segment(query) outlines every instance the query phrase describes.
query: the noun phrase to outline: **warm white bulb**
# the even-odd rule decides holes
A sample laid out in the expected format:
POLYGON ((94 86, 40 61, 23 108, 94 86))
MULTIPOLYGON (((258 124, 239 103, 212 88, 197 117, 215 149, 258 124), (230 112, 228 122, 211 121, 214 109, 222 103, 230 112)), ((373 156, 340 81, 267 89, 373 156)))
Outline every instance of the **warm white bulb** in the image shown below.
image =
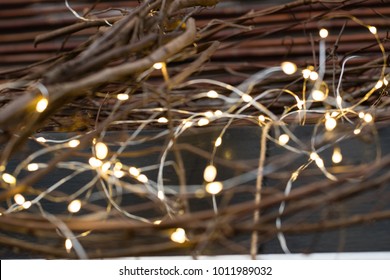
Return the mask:
POLYGON ((205 169, 203 175, 205 181, 208 182, 213 182, 217 175, 217 170, 215 166, 213 165, 208 165, 205 169))
POLYGON ((220 182, 211 182, 206 185, 206 191, 211 194, 214 195, 215 195, 221 192, 223 188, 223 184, 220 182))
POLYGON ((308 79, 309 78, 312 71, 309 69, 304 69, 303 71, 302 69, 302 74, 305 79, 308 79))
POLYGON ((101 160, 106 158, 108 154, 108 149, 107 145, 102 142, 98 142, 97 144, 96 142, 95 149, 96 157, 101 160))
POLYGON ((326 95, 325 94, 323 91, 319 90, 313 90, 312 94, 313 100, 317 101, 321 101, 325 100, 326 95))
POLYGON ((333 163, 337 164, 341 162, 343 158, 341 153, 340 149, 336 147, 333 152, 332 159, 333 163))
POLYGON ((25 201, 22 205, 22 206, 24 209, 28 209, 32 206, 32 202, 30 201, 25 201))
POLYGON ((319 77, 318 73, 314 71, 312 71, 309 76, 309 77, 312 81, 316 81, 319 77))
POLYGON ((258 118, 260 122, 265 122, 266 119, 264 115, 259 115, 259 117, 258 118))
POLYGON ((19 194, 15 194, 14 197, 14 201, 17 203, 15 204, 22 205, 25 203, 25 199, 23 195, 19 194))
POLYGON ((373 116, 369 113, 368 113, 364 115, 364 118, 363 118, 366 123, 369 123, 373 121, 373 116))
POLYGON ((214 113, 214 115, 218 117, 223 115, 223 112, 220 110, 216 110, 214 113))
POLYGON ((73 245, 71 240, 70 239, 66 239, 65 242, 65 248, 68 253, 70 253, 71 248, 72 250, 73 245))
POLYGON ((39 165, 36 163, 31 163, 27 165, 27 170, 31 172, 36 171, 39 169, 39 165))
POLYGON ((208 118, 212 118, 214 115, 215 114, 211 111, 208 111, 204 113, 205 117, 208 118))
POLYGON ((103 165, 103 162, 100 160, 94 157, 92 157, 89 159, 89 163, 91 167, 96 168, 97 168, 103 165))
POLYGON ((181 244, 185 242, 186 240, 187 239, 185 230, 181 228, 177 228, 171 235, 170 237, 173 242, 179 243, 181 244))
POLYGON ((142 174, 141 173, 138 177, 137 175, 137 180, 142 183, 147 183, 148 181, 148 179, 146 175, 142 174))
POLYGON ((44 137, 38 137, 36 140, 37 142, 44 143, 47 141, 44 137))
POLYGON ((380 80, 376 83, 375 87, 376 89, 380 89, 383 85, 384 84, 382 80, 380 80))
POLYGON ((383 78, 383 82, 386 87, 389 83, 389 81, 385 78, 383 78))
POLYGON ((294 74, 297 70, 297 68, 296 64, 295 64, 291 62, 286 61, 281 64, 282 70, 285 74, 290 75, 294 74))
POLYGON ((288 143, 290 139, 289 135, 285 134, 283 134, 279 136, 278 141, 281 146, 283 146, 287 144, 288 143))
POLYGON ((243 101, 248 103, 254 99, 248 94, 243 94, 242 97, 243 101))
POLYGON ((329 33, 327 29, 323 28, 319 31, 319 33, 320 37, 324 39, 328 37, 329 33))
POLYGON ((199 126, 205 126, 209 124, 211 122, 206 118, 201 118, 200 120, 199 118, 198 125, 199 126))
POLYGON ((375 35, 376 33, 377 35, 377 28, 374 26, 369 26, 369 30, 371 33, 375 35))
POLYGON ((358 116, 359 116, 359 118, 363 119, 365 115, 365 113, 364 112, 360 112, 358 116))
POLYGON ((219 147, 222 143, 222 138, 220 137, 219 136, 215 142, 215 147, 219 147))
POLYGON ((81 201, 79 200, 74 200, 70 202, 68 206, 68 211, 71 213, 77 213, 81 208, 81 201))
POLYGON ((117 95, 117 99, 121 101, 125 101, 129 99, 129 95, 127 94, 122 93, 117 95))
POLYGON ((361 133, 361 129, 358 128, 354 130, 354 134, 357 135, 361 133))
POLYGON ((48 100, 45 98, 41 98, 38 102, 36 106, 36 111, 40 113, 41 113, 46 110, 46 109, 48 105, 48 100))
POLYGON ((154 69, 159 70, 163 68, 164 67, 164 63, 162 62, 157 62, 159 63, 155 63, 153 66, 154 69))
POLYGON ((5 183, 10 184, 12 185, 16 183, 16 178, 12 175, 7 173, 3 173, 2 175, 2 179, 5 183))
POLYGON ((140 172, 138 168, 134 167, 130 167, 129 170, 130 175, 134 177, 138 177, 140 174, 140 172))
POLYGON ((80 141, 76 139, 74 139, 70 141, 69 140, 68 145, 69 147, 73 148, 77 147, 80 143, 80 141))
POLYGON ((119 179, 121 178, 126 174, 121 170, 114 170, 114 176, 119 179))
POLYGON ((159 123, 163 124, 168 123, 168 119, 165 117, 161 117, 156 121, 159 123))
POLYGON ((326 118, 325 125, 326 130, 331 131, 337 126, 337 122, 336 119, 335 119, 331 117, 330 116, 327 120, 326 118))
POLYGON ((214 90, 209 90, 211 91, 207 92, 207 96, 210 98, 218 98, 219 96, 219 94, 214 90))

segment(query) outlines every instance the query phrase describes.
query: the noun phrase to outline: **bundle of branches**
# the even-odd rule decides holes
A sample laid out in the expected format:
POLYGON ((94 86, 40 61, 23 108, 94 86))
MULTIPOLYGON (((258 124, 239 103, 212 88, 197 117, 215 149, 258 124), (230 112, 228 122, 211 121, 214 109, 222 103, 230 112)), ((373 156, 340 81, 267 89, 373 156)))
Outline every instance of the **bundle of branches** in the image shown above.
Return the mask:
MULTIPOLYGON (((361 194, 387 184, 389 159, 379 152, 386 147, 377 126, 387 129, 387 97, 388 75, 386 50, 389 46, 387 35, 389 9, 383 1, 364 0, 326 1, 299 1, 263 9, 246 11, 227 7, 204 9, 218 5, 218 0, 145 0, 130 9, 121 9, 121 15, 107 18, 81 16, 65 2, 80 22, 36 37, 35 44, 70 36, 82 30, 91 36, 75 48, 30 66, 2 72, 0 122, 2 150, 1 161, 2 182, 0 227, 7 233, 0 235, 0 243, 56 257, 87 258, 174 253, 211 254, 246 252, 255 258, 260 245, 277 237, 284 252, 291 252, 284 235, 329 230, 374 220, 389 219, 390 211, 382 200, 371 212, 364 208, 351 215, 328 213, 336 201, 346 205, 362 203, 352 200, 361 194), (350 146, 351 141, 372 151, 360 158, 350 146), (315 222, 308 222, 313 209, 319 211, 315 222), (240 142, 237 146, 228 139, 238 137, 240 142), (189 155, 204 159, 191 162, 189 155), (30 236, 23 242, 18 234, 30 236), (282 216, 291 220, 282 224, 282 216), (201 200, 209 202, 200 207, 201 200), (211 18, 224 14, 224 18, 211 18), (195 164, 201 171, 193 170, 195 164), (56 204, 56 210, 48 202, 56 204)), ((388 193, 388 186, 381 191, 388 193)))

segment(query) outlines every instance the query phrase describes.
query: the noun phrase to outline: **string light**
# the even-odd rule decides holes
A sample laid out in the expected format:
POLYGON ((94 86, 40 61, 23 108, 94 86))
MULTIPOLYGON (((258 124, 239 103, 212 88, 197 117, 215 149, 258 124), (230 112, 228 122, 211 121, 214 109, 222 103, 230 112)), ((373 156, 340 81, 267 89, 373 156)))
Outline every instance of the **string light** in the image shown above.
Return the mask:
POLYGON ((69 252, 70 254, 71 248, 72 250, 73 245, 72 241, 70 239, 66 239, 65 242, 65 248, 68 254, 69 252))
POLYGON ((258 120, 259 118, 259 121, 264 123, 266 119, 264 115, 259 115, 258 120))
POLYGON ((101 167, 101 171, 104 173, 107 173, 108 171, 111 167, 111 162, 110 162, 106 161, 108 162, 103 163, 101 167))
POLYGON ((41 113, 46 110, 47 106, 48 106, 48 102, 47 98, 44 98, 44 97, 40 99, 36 105, 36 111, 39 113, 41 113))
POLYGON ((2 176, 2 180, 6 183, 12 185, 14 185, 16 182, 16 178, 12 175, 7 173, 3 173, 2 176))
POLYGON ((130 167, 129 170, 129 174, 134 177, 138 177, 140 174, 140 172, 138 168, 134 167, 130 167))
POLYGON ((214 113, 215 116, 219 117, 223 115, 223 112, 220 110, 216 110, 214 113))
POLYGON ((369 113, 368 113, 364 115, 364 118, 363 118, 366 123, 369 123, 373 121, 373 116, 369 113))
POLYGON ((98 159, 102 160, 106 158, 108 154, 108 149, 107 145, 102 142, 97 142, 95 146, 95 152, 97 159, 98 159))
POLYGON ((369 26, 368 28, 371 33, 375 35, 377 34, 377 28, 374 26, 369 26))
POLYGON ((214 90, 209 90, 211 91, 207 92, 207 96, 210 98, 213 98, 214 99, 219 97, 219 94, 214 90))
POLYGON ((308 79, 309 78, 312 71, 311 70, 306 68, 307 69, 302 70, 302 74, 305 79, 308 79))
POLYGON ((287 144, 288 143, 290 139, 289 135, 285 134, 283 134, 279 136, 278 141, 279 145, 283 146, 287 144))
POLYGON ((74 200, 69 203, 68 208, 67 208, 70 213, 76 213, 80 211, 81 207, 81 201, 79 200, 74 200))
POLYGON ((281 65, 282 70, 285 74, 290 75, 294 74, 297 70, 297 68, 296 64, 292 63, 293 62, 285 61, 287 62, 283 62, 281 65))
POLYGON ((325 93, 323 91, 319 90, 313 90, 312 94, 313 100, 318 101, 324 101, 326 97, 325 93))
POLYGON ((383 85, 384 84, 382 80, 380 80, 376 83, 375 87, 376 89, 380 89, 383 85))
POLYGON ((122 93, 117 95, 117 99, 121 101, 125 101, 129 99, 129 95, 127 94, 122 93))
POLYGON ((326 119, 325 123, 325 127, 327 131, 331 131, 334 130, 337 125, 337 122, 335 118, 330 117, 326 119))
POLYGON ((319 33, 320 37, 324 39, 328 37, 329 33, 327 29, 323 28, 319 31, 319 33))
POLYGON ((221 192, 223 188, 223 184, 220 182, 211 182, 207 184, 205 190, 210 194, 215 195, 221 192))
POLYGON ((215 142, 215 147, 219 147, 222 143, 222 138, 220 137, 219 136, 215 142))
POLYGON ((383 81, 383 82, 386 87, 389 83, 389 82, 384 76, 383 81))
POLYGON ((247 103, 251 102, 253 99, 249 94, 243 94, 242 97, 243 101, 247 103))
POLYGON ((75 147, 79 146, 80 142, 79 140, 75 139, 72 140, 68 142, 68 146, 71 148, 75 148, 75 147))
POLYGON ((209 124, 210 123, 209 119, 205 118, 201 118, 200 120, 199 118, 198 125, 199 126, 205 126, 209 124))
POLYGON ((16 203, 16 204, 21 205, 23 205, 25 203, 25 199, 23 195, 19 194, 15 194, 13 198, 16 203))
POLYGON ((170 238, 173 242, 180 243, 180 244, 185 243, 185 242, 187 239, 185 230, 182 228, 178 228, 171 234, 170 238))
POLYGON ((319 76, 317 72, 313 71, 311 71, 309 76, 310 80, 315 81, 319 78, 319 76))
POLYGON ((165 63, 161 62, 157 62, 159 63, 155 63, 153 66, 154 69, 159 70, 160 70, 164 67, 165 63))
POLYGON ((27 170, 31 172, 36 171, 39 169, 39 165, 36 163, 31 163, 27 165, 27 170))
POLYGON ((149 181, 147 176, 143 174, 139 174, 141 175, 137 176, 137 180, 140 182, 145 184, 149 182, 147 181, 149 181))
POLYGON ((354 134, 357 135, 361 133, 361 129, 358 128, 354 130, 354 134))
POLYGON ((35 140, 40 143, 45 143, 47 140, 43 137, 39 137, 35 140))
POLYGON ((214 181, 217 175, 217 170, 215 166, 213 165, 208 165, 205 169, 203 175, 204 179, 206 182, 210 182, 214 181))
POLYGON ((89 162, 90 166, 94 168, 98 168, 102 166, 103 164, 104 163, 100 160, 94 157, 91 157, 89 160, 89 162))
POLYGON ((24 209, 28 209, 32 206, 32 202, 30 201, 25 201, 22 205, 22 206, 24 209))
POLYGON ((342 161, 343 157, 341 153, 340 148, 336 147, 335 146, 332 156, 332 162, 336 164, 340 163, 342 161))
POLYGON ((159 123, 164 124, 168 123, 168 119, 165 117, 161 117, 156 121, 159 123))

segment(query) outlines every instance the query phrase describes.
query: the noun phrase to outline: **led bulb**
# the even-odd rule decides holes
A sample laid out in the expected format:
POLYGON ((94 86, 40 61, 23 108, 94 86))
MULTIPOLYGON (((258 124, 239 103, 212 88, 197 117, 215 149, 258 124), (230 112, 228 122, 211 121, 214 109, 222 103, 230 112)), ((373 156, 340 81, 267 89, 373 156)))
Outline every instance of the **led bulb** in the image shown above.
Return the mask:
POLYGON ((72 241, 70 239, 66 239, 65 242, 65 248, 68 254, 69 253, 70 253, 71 250, 73 246, 72 241))
POLYGON ((206 118, 201 118, 200 120, 199 118, 198 125, 199 126, 205 126, 209 124, 211 122, 206 118))
POLYGON ((295 64, 291 62, 285 61, 287 62, 283 62, 281 65, 282 70, 285 74, 290 75, 294 74, 297 70, 297 68, 296 64, 295 64))
POLYGON ((14 185, 16 182, 16 178, 12 175, 7 173, 3 173, 2 176, 2 180, 6 183, 12 185, 14 185))
POLYGON ((186 240, 187 239, 185 230, 181 228, 177 228, 171 235, 170 237, 173 242, 179 243, 181 244, 185 242, 186 240))
POLYGON ((215 166, 213 165, 208 165, 205 169, 203 175, 205 181, 208 182, 213 182, 217 175, 217 170, 215 166))
POLYGON ((138 177, 140 174, 140 172, 138 168, 134 167, 130 167, 129 170, 130 175, 134 177, 138 177))
POLYGON ((129 99, 129 95, 127 94, 121 93, 123 94, 118 94, 117 97, 117 99, 121 101, 125 101, 129 99))
POLYGON ((163 124, 168 123, 168 119, 165 117, 161 117, 156 121, 159 123, 163 124))
POLYGON ((312 95, 313 99, 316 101, 321 101, 325 100, 325 96, 326 97, 324 92, 320 90, 313 90, 312 95))
POLYGON ((373 116, 369 113, 368 113, 364 115, 364 118, 363 118, 366 123, 369 123, 373 121, 373 116))
POLYGON ((324 164, 323 160, 319 157, 315 159, 315 162, 317 166, 321 169, 324 168, 324 164))
POLYGON ((302 69, 302 74, 305 79, 308 79, 309 78, 312 71, 309 69, 304 69, 303 71, 302 69))
POLYGON ((327 131, 331 131, 337 126, 337 122, 336 119, 335 119, 331 117, 330 117, 326 119, 325 123, 325 127, 327 131))
POLYGON ((340 150, 338 147, 336 147, 333 152, 332 158, 332 162, 336 164, 340 163, 341 162, 343 158, 340 150))
POLYGON ((327 29, 323 28, 319 31, 319 33, 320 37, 324 39, 328 37, 329 33, 327 29))
POLYGON ((254 99, 248 94, 243 94, 242 97, 243 101, 248 103, 254 99))
POLYGON ((80 143, 80 141, 76 139, 74 139, 68 142, 68 146, 71 148, 73 148, 77 147, 80 143))
POLYGON ((215 142, 215 147, 219 147, 222 143, 222 138, 220 137, 219 136, 215 142))
POLYGON ((39 169, 39 165, 36 163, 31 163, 27 165, 27 170, 31 172, 36 171, 39 169))
POLYGON ((279 136, 278 141, 281 146, 283 146, 287 144, 288 143, 290 139, 289 135, 285 134, 283 134, 279 136))
POLYGON ((98 142, 97 144, 96 142, 95 149, 96 157, 101 160, 106 158, 108 154, 108 147, 102 142, 98 142))
POLYGON ((260 122, 265 122, 266 119, 264 115, 259 115, 259 117, 258 118, 260 122))
POLYGON ((40 143, 45 143, 47 140, 43 137, 39 137, 35 140, 40 143))
POLYGON ((378 89, 379 89, 383 86, 384 82, 381 80, 380 80, 376 83, 375 88, 378 89))
POLYGON ((223 184, 220 182, 211 182, 206 185, 206 191, 211 194, 214 195, 215 195, 221 192, 223 188, 223 184))
POLYGON ((79 200, 74 200, 70 202, 68 206, 68 211, 71 213, 75 213, 79 212, 79 211, 81 208, 81 201, 79 200))
POLYGON ((315 81, 319 78, 319 76, 317 72, 313 71, 312 71, 309 76, 310 80, 315 81))
POLYGON ((159 70, 163 68, 164 67, 164 63, 162 62, 157 62, 159 63, 155 63, 153 66, 154 69, 159 70))
POLYGON ((46 109, 48 105, 48 100, 45 98, 41 98, 36 105, 36 111, 39 113, 41 113, 46 110, 46 109))
POLYGON ((207 92, 207 96, 210 98, 218 98, 219 96, 219 94, 214 90, 209 90, 211 91, 207 92))
POLYGON ((142 183, 147 183, 148 181, 148 177, 146 175, 142 174, 141 173, 138 177, 137 175, 137 180, 142 183))
POLYGON ((103 164, 104 163, 100 160, 94 157, 92 157, 89 159, 89 163, 91 167, 96 168, 101 167, 103 164))
POLYGON ((17 203, 15 204, 22 205, 25 203, 25 199, 23 195, 19 194, 15 194, 14 197, 14 201, 17 203))
POLYGON ((375 35, 376 33, 377 35, 377 28, 374 26, 369 26, 368 28, 371 33, 375 35))
POLYGON ((31 201, 27 201, 23 203, 22 206, 24 209, 28 209, 32 206, 32 202, 31 201))

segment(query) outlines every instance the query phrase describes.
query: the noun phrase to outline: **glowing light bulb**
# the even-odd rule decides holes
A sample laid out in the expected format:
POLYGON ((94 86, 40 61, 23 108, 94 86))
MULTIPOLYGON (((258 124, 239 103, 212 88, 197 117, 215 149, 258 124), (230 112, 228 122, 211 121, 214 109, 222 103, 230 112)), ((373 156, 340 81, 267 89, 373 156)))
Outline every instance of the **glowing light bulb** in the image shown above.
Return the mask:
POLYGON ((39 113, 41 113, 46 110, 46 109, 48 105, 48 100, 45 98, 41 98, 36 105, 36 111, 39 113))
POLYGON ((327 29, 323 28, 319 31, 319 33, 320 37, 324 39, 328 37, 329 33, 327 29))
POLYGON ((214 113, 215 116, 219 116, 218 117, 223 115, 223 112, 220 110, 216 110, 214 113))
POLYGON ((390 83, 389 82, 385 77, 383 80, 384 85, 386 86, 390 83))
POLYGON ((331 131, 337 126, 337 122, 336 119, 335 119, 331 117, 330 117, 328 118, 327 118, 325 122, 325 126, 326 130, 331 131))
POLYGON ((180 243, 180 244, 185 243, 185 242, 187 239, 185 230, 181 228, 177 228, 171 235, 170 238, 173 242, 180 243))
POLYGON ((220 182, 211 182, 206 185, 206 191, 211 194, 214 195, 215 195, 221 192, 223 188, 223 184, 220 182))
POLYGON ((155 63, 153 66, 154 69, 159 70, 163 68, 165 63, 161 62, 157 62, 159 63, 155 63))
POLYGON ((97 158, 101 160, 106 158, 108 154, 108 147, 102 142, 97 142, 95 146, 95 153, 97 158))
POLYGON ((321 101, 325 100, 326 96, 324 92, 320 90, 313 90, 312 95, 313 99, 316 101, 321 101))
POLYGON ((206 113, 205 111, 205 117, 208 118, 212 118, 214 115, 215 114, 211 111, 207 111, 206 113))
POLYGON ((81 207, 81 201, 79 200, 74 200, 69 203, 68 208, 67 208, 70 213, 76 213, 80 211, 81 207))
POLYGON ((354 130, 354 134, 357 135, 361 133, 361 129, 358 128, 354 130))
POLYGON ((163 191, 158 191, 157 196, 162 202, 165 198, 165 195, 163 191))
POLYGON ((3 173, 2 176, 2 180, 6 183, 12 185, 14 185, 16 182, 16 178, 12 175, 7 173, 3 173))
POLYGON ((106 162, 103 164, 102 163, 101 170, 104 174, 105 173, 109 170, 111 166, 111 162, 108 161, 106 162))
POLYGON ((297 68, 296 64, 295 64, 291 62, 285 61, 287 62, 283 62, 281 65, 282 70, 285 74, 290 75, 294 74, 297 70, 297 68))
POLYGON ((163 123, 161 124, 168 123, 168 119, 165 117, 161 117, 156 121, 159 123, 163 123))
POLYGON ((119 179, 121 178, 126 174, 121 170, 114 170, 114 176, 119 179))
POLYGON ((36 140, 37 142, 44 143, 47 141, 44 137, 38 137, 36 140))
POLYGON ((260 122, 265 122, 266 119, 264 115, 259 115, 259 117, 258 118, 260 122))
POLYGON ((210 98, 218 98, 219 96, 219 94, 214 90, 209 90, 211 91, 207 92, 207 96, 210 98))
POLYGON ((76 139, 74 139, 68 142, 68 146, 71 148, 73 148, 77 147, 80 143, 80 141, 76 139))
POLYGON ((32 202, 31 201, 27 201, 23 203, 22 206, 24 209, 28 209, 32 206, 32 202))
POLYGON ((339 148, 337 147, 336 147, 333 152, 332 158, 332 162, 336 164, 340 163, 342 161, 343 157, 339 148))
POLYGON ((243 94, 242 97, 243 101, 248 103, 254 99, 248 94, 243 94))
POLYGON ((129 95, 127 94, 122 93, 117 95, 117 99, 121 101, 125 101, 129 99, 129 95))
POLYGON ((23 195, 19 194, 15 194, 13 198, 15 199, 13 200, 17 203, 15 204, 22 205, 25 203, 25 199, 23 195))
POLYGON ((97 168, 103 165, 102 161, 94 157, 92 157, 89 159, 89 163, 91 167, 96 168, 97 168))
POLYGON ((140 174, 140 172, 138 168, 134 167, 130 167, 129 170, 129 174, 134 177, 138 177, 140 174))
POLYGON ((317 72, 313 71, 312 71, 309 76, 310 80, 315 81, 319 78, 319 76, 317 72))
POLYGON ((27 165, 27 170, 31 172, 36 171, 39 169, 39 165, 36 163, 31 163, 27 165))
POLYGON ((287 144, 288 143, 290 139, 289 135, 285 134, 283 134, 279 136, 278 141, 279 145, 283 146, 287 144))
POLYGON ((137 175, 137 180, 142 183, 147 183, 148 181, 148 179, 146 175, 142 174, 141 173, 138 177, 137 175))
POLYGON ((315 152, 313 152, 310 154, 310 158, 311 160, 315 160, 320 157, 319 156, 316 152, 315 152))
POLYGON ((376 89, 380 89, 383 85, 384 84, 382 80, 380 80, 376 83, 375 87, 376 89))
POLYGON ((220 137, 218 137, 215 142, 215 147, 219 147, 222 143, 222 138, 220 137))
POLYGON ((368 28, 371 33, 375 35, 376 33, 377 35, 377 28, 374 26, 369 26, 368 28))
POLYGON ((156 225, 162 224, 161 223, 162 221, 161 220, 157 220, 152 223, 156 225))
POLYGON ((360 112, 358 116, 359 116, 359 118, 363 119, 365 115, 365 113, 364 112, 360 112))
POLYGON ((324 164, 323 160, 319 157, 315 159, 315 161, 316 165, 320 168, 324 168, 324 164))
POLYGON ((211 122, 206 118, 201 118, 200 120, 199 118, 198 125, 199 126, 205 126, 209 124, 211 122))
POLYGON ((303 71, 302 69, 302 74, 305 79, 308 79, 309 78, 312 71, 309 69, 304 69, 303 71))
POLYGON ((297 108, 300 110, 302 110, 304 105, 305 104, 303 100, 298 99, 297 104, 297 108))
POLYGON ((364 118, 363 118, 366 123, 369 123, 373 121, 373 116, 369 113, 368 113, 364 115, 364 118))
POLYGON ((213 165, 208 165, 205 169, 203 175, 205 181, 208 182, 213 182, 217 175, 217 170, 215 166, 213 165))
POLYGON ((65 248, 68 254, 69 252, 70 254, 71 248, 72 250, 73 245, 72 241, 70 239, 66 239, 65 242, 65 248))

